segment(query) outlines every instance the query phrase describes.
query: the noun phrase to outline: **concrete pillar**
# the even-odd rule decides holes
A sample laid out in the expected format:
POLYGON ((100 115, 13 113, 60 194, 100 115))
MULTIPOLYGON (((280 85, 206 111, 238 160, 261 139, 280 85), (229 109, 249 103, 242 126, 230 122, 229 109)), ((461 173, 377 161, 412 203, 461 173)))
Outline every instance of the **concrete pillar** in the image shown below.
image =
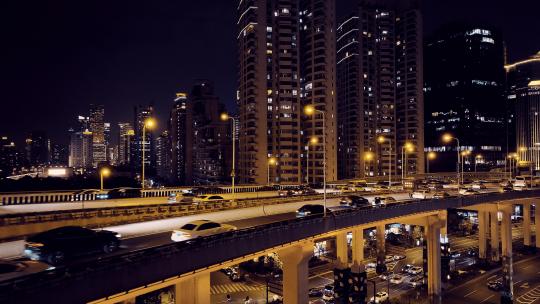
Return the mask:
POLYGON ((313 246, 310 242, 305 244, 292 246, 278 252, 279 257, 283 265, 283 294, 284 304, 304 304, 309 302, 308 292, 309 288, 308 281, 308 262, 313 254, 313 246))
POLYGON ((530 203, 524 203, 523 206, 523 233, 524 241, 523 241, 525 246, 531 246, 531 207, 530 203))
POLYGON ((500 260, 499 247, 499 231, 498 216, 498 212, 496 211, 491 211, 489 212, 490 216, 490 235, 491 253, 491 257, 492 261, 497 262, 500 260))
POLYGON ((381 273, 386 271, 385 258, 386 253, 385 246, 385 226, 383 223, 382 225, 378 225, 376 228, 377 258, 377 273, 381 273))
POLYGON ((348 268, 348 251, 347 236, 347 232, 345 231, 346 232, 341 232, 336 235, 336 268, 342 269, 347 268, 348 268))
POLYGON ((427 247, 428 261, 427 260, 428 268, 427 270, 428 274, 428 295, 432 298, 434 303, 439 303, 441 298, 441 249, 440 240, 442 224, 438 216, 433 215, 428 217, 428 224, 426 228, 427 247))
POLYGON ((479 258, 482 259, 486 259, 487 257, 487 238, 489 223, 489 214, 487 211, 479 210, 478 213, 478 219, 479 223, 478 227, 479 231, 479 258))
POLYGON ((175 304, 201 304, 210 303, 210 273, 202 273, 187 277, 175 285, 175 304))
POLYGON ((364 264, 364 248, 365 244, 364 235, 364 231, 361 227, 353 230, 352 247, 352 268, 351 266, 352 271, 357 273, 365 271, 364 264))
POLYGON ((503 285, 503 290, 502 295, 508 299, 512 300, 513 296, 513 273, 512 250, 512 223, 511 218, 513 209, 511 205, 505 205, 500 209, 502 217, 501 226, 502 259, 503 285))
POLYGON ((535 203, 535 230, 536 234, 535 237, 536 247, 539 248, 540 248, 540 205, 537 201, 537 203, 535 203))

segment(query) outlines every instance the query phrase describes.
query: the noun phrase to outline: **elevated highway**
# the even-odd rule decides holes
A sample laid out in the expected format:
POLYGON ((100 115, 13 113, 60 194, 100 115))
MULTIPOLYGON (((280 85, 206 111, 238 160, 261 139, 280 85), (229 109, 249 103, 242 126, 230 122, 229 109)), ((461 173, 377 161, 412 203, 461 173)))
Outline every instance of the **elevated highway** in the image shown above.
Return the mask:
POLYGON ((0 300, 9 303, 36 303, 43 299, 53 299, 55 303, 132 303, 137 296, 165 287, 173 288, 178 303, 209 303, 209 272, 271 252, 277 252, 283 261, 285 303, 307 303, 307 292, 305 282, 307 278, 307 259, 313 252, 313 242, 319 238, 336 237, 339 267, 348 267, 343 241, 347 232, 353 231, 353 272, 363 264, 362 242, 358 237, 363 229, 375 226, 380 227, 395 222, 421 225, 425 227, 429 256, 427 268, 429 293, 435 298, 440 298, 440 236, 445 227, 445 216, 447 208, 492 208, 501 217, 500 234, 502 242, 502 256, 511 263, 512 250, 511 243, 511 204, 530 204, 532 200, 540 197, 540 190, 471 196, 438 200, 410 201, 391 205, 384 209, 365 209, 336 213, 324 218, 307 218, 282 221, 227 233, 183 242, 158 246, 79 263, 1 283, 0 300))

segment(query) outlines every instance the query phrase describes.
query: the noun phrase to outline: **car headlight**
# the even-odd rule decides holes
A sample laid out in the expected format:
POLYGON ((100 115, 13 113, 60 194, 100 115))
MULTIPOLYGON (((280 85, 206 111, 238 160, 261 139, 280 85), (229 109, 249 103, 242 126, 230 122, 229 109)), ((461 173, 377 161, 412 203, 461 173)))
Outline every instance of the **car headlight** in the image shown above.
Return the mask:
POLYGON ((123 235, 119 233, 115 233, 115 235, 117 238, 121 238, 122 236, 123 235))

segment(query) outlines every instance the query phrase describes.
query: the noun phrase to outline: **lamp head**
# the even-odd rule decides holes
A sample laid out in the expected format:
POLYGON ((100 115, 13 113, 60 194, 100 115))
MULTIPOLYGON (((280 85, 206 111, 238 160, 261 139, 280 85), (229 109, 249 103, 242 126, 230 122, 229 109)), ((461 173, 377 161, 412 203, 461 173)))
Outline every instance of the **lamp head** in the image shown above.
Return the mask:
POLYGON ((223 121, 225 121, 229 119, 229 115, 227 113, 223 113, 220 115, 220 119, 223 121))
POLYGON ((314 145, 318 144, 319 140, 317 139, 319 138, 314 136, 310 138, 309 143, 313 145, 314 145))
POLYGON ((442 137, 443 142, 447 143, 451 141, 453 138, 453 136, 451 134, 447 133, 445 133, 442 137))
POLYGON ((314 114, 315 112, 315 107, 312 105, 306 105, 304 108, 304 113, 308 116, 310 116, 314 114))
POLYGON ((104 167, 100 170, 100 174, 105 177, 108 177, 111 173, 110 169, 106 167, 104 167))
POLYGON ((377 140, 379 143, 384 143, 386 139, 385 137, 381 135, 381 136, 378 137, 377 140))
POLYGON ((156 123, 155 119, 154 119, 150 117, 148 118, 144 121, 144 127, 149 129, 153 129, 151 128, 155 127, 156 123))
POLYGON ((428 152, 427 156, 429 160, 434 160, 436 157, 436 153, 432 151, 428 152))

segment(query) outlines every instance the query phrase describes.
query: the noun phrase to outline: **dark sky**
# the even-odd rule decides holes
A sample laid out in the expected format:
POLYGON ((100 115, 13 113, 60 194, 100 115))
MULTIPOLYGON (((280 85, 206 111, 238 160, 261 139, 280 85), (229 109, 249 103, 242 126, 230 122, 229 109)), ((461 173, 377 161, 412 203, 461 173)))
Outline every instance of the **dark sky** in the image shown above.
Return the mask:
MULTIPOLYGON (((232 109, 234 103, 236 76, 236 0, 157 0, 153 1, 95 0, 57 0, 45 1, 11 0, 0 3, 0 93, 2 97, 0 116, 0 135, 14 136, 19 141, 31 130, 46 130, 56 142, 67 143, 67 129, 77 114, 86 114, 90 103, 105 104, 106 120, 113 123, 133 120, 133 105, 155 103, 163 127, 175 92, 188 90, 196 78, 207 78, 213 80, 219 97, 232 109)), ((507 43, 511 60, 527 57, 540 50, 540 24, 539 20, 540 0, 496 0, 424 0, 424 18, 425 32, 429 33, 442 24, 452 21, 463 21, 494 26, 501 29, 507 43)), ((355 0, 337 0, 338 16, 347 15, 354 6, 355 0)))

